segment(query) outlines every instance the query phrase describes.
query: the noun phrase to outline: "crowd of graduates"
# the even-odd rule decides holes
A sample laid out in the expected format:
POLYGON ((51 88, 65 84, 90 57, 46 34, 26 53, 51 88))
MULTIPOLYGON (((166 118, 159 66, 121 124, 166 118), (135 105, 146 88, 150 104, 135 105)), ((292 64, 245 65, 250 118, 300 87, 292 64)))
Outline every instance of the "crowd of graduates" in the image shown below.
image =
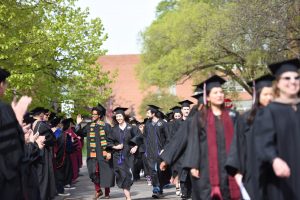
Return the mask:
MULTIPOLYGON (((106 119, 106 110, 100 103, 91 109, 91 118, 85 119, 79 114, 75 120, 61 117, 44 108, 38 107, 28 112, 27 108, 31 101, 30 97, 22 97, 18 102, 14 101, 11 106, 0 101, 0 198, 11 200, 53 199, 55 195, 68 196, 78 178, 83 156, 85 156, 89 177, 95 188, 94 198, 110 198, 110 188, 116 185, 123 190, 126 199, 131 200, 131 188, 135 180, 140 179, 140 172, 143 171, 148 184, 152 186, 152 198, 160 199, 164 196, 164 188, 170 184, 175 184, 175 193, 182 199, 211 200, 300 200, 300 163, 299 159, 300 145, 300 103, 299 99, 300 83, 299 69, 300 65, 299 59, 293 59, 267 65, 272 74, 266 74, 248 83, 253 89, 253 104, 251 110, 241 113, 224 105, 225 96, 222 86, 227 80, 215 74, 197 85, 193 97, 197 100, 197 104, 191 107, 193 103, 187 99, 170 109, 171 112, 165 115, 157 105, 148 105, 145 121, 140 122, 125 114, 128 108, 116 107, 113 111, 114 115, 111 124, 106 119), (82 155, 82 148, 86 148, 87 155, 82 155)), ((7 86, 6 78, 11 74, 7 71, 0 68, 0 95, 3 95, 7 86)))

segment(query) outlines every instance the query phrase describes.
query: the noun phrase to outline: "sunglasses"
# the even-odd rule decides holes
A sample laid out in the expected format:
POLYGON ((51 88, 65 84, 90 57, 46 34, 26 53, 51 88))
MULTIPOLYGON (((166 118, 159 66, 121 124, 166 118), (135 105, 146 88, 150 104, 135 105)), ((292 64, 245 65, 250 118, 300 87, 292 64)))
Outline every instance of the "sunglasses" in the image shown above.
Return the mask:
POLYGON ((300 76, 295 76, 297 77, 283 77, 279 78, 287 81, 293 80, 298 81, 300 80, 300 76))

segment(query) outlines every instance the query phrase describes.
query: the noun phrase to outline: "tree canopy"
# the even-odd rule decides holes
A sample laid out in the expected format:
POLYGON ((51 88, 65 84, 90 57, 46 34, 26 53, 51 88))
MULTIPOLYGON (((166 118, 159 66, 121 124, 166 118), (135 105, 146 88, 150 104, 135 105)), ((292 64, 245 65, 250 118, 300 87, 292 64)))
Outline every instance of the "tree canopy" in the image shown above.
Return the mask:
POLYGON ((142 103, 139 108, 139 115, 141 116, 145 116, 148 105, 155 105, 159 107, 160 107, 162 112, 167 113, 171 111, 169 109, 177 105, 180 100, 179 98, 171 94, 167 93, 164 91, 163 91, 159 93, 150 93, 144 97, 142 103))
POLYGON ((140 79, 145 85, 156 85, 160 87, 167 87, 182 79, 184 77, 192 78, 197 80, 217 72, 223 73, 229 76, 250 92, 252 92, 245 83, 267 72, 266 64, 287 58, 295 57, 300 55, 300 2, 295 0, 266 1, 264 0, 233 0, 229 1, 221 0, 180 0, 176 1, 166 0, 159 4, 157 12, 158 17, 142 34, 143 48, 141 64, 137 68, 137 72, 140 79))
POLYGON ((62 102, 68 100, 72 100, 76 106, 75 110, 80 111, 99 102, 106 100, 112 91, 108 86, 111 81, 111 77, 109 73, 103 71, 101 67, 95 63, 97 58, 106 52, 101 47, 107 36, 104 32, 103 24, 99 18, 88 20, 88 10, 83 10, 75 6, 75 0, 24 0, 20 1, 12 0, 0 0, 0 65, 10 71, 12 75, 9 79, 10 86, 6 98, 11 99, 13 89, 19 95, 28 95, 33 97, 33 101, 32 106, 45 106, 57 110, 62 102))

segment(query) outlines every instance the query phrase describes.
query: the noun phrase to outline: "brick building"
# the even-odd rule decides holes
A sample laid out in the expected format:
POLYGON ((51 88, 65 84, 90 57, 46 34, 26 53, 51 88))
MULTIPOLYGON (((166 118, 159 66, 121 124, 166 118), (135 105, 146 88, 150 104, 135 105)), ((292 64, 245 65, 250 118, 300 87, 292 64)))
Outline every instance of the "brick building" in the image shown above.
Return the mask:
MULTIPOLYGON (((99 57, 98 61, 96 62, 100 63, 105 71, 110 71, 112 72, 117 71, 117 76, 114 83, 112 85, 112 96, 108 104, 109 108, 113 108, 120 105, 126 107, 130 108, 130 112, 136 114, 138 119, 140 119, 145 116, 138 116, 138 111, 139 107, 142 102, 143 98, 147 93, 151 92, 155 92, 158 88, 152 87, 147 90, 140 89, 140 85, 139 81, 136 76, 135 71, 135 67, 140 61, 140 55, 136 54, 130 55, 108 55, 99 57)), ((196 101, 190 97, 193 93, 193 84, 191 80, 187 80, 182 84, 175 85, 170 88, 170 93, 176 95, 181 99, 188 99, 194 102, 196 101)), ((239 101, 235 101, 235 104, 242 108, 249 107, 251 97, 241 88, 236 88, 240 90, 239 92, 239 101)))

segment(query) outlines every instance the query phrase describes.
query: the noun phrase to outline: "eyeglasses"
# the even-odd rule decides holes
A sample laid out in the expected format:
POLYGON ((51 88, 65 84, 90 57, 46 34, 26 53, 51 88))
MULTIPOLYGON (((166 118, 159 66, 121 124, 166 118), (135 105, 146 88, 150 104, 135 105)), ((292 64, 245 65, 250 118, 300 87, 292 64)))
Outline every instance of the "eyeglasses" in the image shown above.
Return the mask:
POLYGON ((98 116, 98 114, 93 114, 93 113, 90 115, 94 116, 98 116))
POLYGON ((300 76, 295 76, 297 77, 283 77, 279 78, 287 81, 296 80, 294 81, 299 81, 300 80, 300 76))

